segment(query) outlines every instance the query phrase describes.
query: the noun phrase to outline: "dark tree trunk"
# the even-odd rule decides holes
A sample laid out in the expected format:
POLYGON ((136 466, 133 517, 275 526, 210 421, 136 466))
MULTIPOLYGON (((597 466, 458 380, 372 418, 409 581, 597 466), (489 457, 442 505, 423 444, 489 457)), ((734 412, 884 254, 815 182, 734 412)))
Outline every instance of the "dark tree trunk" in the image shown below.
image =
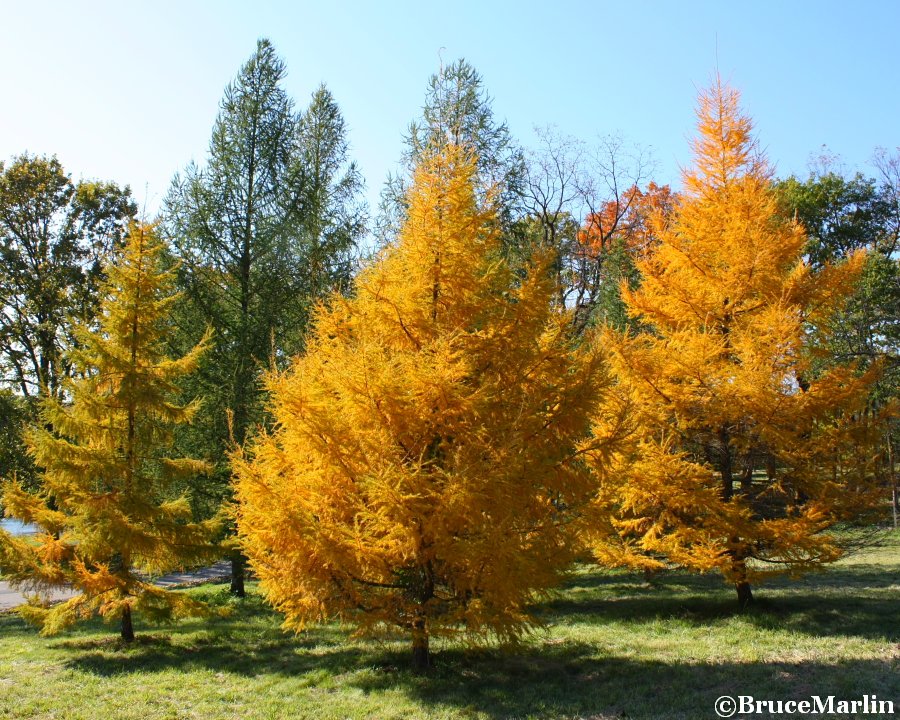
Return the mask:
POLYGON ((752 604, 754 600, 751 585, 746 580, 735 583, 735 586, 738 598, 738 602, 741 609, 745 608, 752 604))
POLYGON ((900 493, 898 490, 897 478, 895 472, 893 445, 891 433, 889 432, 887 441, 889 473, 890 482, 892 493, 891 502, 892 508, 893 526, 895 530, 898 528, 898 510, 900 510, 900 493))
MULTIPOLYGON (((732 557, 732 570, 735 581, 735 588, 737 593, 739 606, 742 610, 753 603, 753 596, 751 586, 747 580, 746 559, 745 550, 741 549, 735 549, 731 551, 732 557)), ((737 538, 733 538, 731 542, 736 542, 737 538)))
POLYGON ((894 530, 898 530, 898 510, 900 510, 900 494, 896 485, 892 489, 892 508, 893 526, 894 530))
POLYGON ((234 595, 241 598, 245 597, 245 556, 239 551, 235 551, 231 557, 231 577, 230 592, 234 595))
POLYGON ((123 611, 121 621, 121 638, 124 642, 129 643, 134 641, 135 637, 133 628, 131 608, 129 605, 126 605, 123 611))
POLYGON ((741 492, 745 495, 749 495, 752 489, 753 473, 753 465, 748 463, 748 464, 744 469, 741 478, 741 492))
POLYGON ((419 617, 413 622, 412 641, 412 663, 413 671, 417 674, 423 674, 430 668, 429 638, 424 617, 419 617))

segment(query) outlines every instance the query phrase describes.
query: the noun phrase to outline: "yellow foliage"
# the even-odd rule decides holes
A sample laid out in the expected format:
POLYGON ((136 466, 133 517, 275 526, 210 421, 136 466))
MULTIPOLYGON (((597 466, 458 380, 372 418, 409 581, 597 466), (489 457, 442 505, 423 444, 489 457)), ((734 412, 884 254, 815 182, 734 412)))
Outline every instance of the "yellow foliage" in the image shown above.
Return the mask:
POLYGON ((268 378, 276 428, 235 459, 238 529, 245 551, 270 601, 286 615, 286 626, 299 630, 308 622, 335 616, 354 622, 363 632, 389 624, 412 631, 414 646, 423 648, 429 635, 463 632, 472 637, 516 638, 528 624, 527 607, 535 592, 552 586, 571 559, 578 514, 592 496, 591 479, 576 449, 589 433, 589 417, 607 381, 598 354, 569 346, 564 317, 550 310, 554 291, 548 258, 538 258, 524 279, 517 278, 502 258, 496 216, 476 201, 474 157, 452 146, 419 167, 409 198, 409 217, 398 241, 357 277, 352 298, 336 298, 318 310, 306 353, 285 373, 268 378))
POLYGON ((639 334, 604 332, 618 384, 595 419, 595 433, 601 438, 622 430, 622 422, 611 422, 625 405, 634 411, 627 433, 601 465, 598 506, 609 518, 595 534, 595 550, 603 562, 648 567, 667 561, 701 571, 717 568, 749 599, 749 583, 774 569, 796 572, 836 558, 840 551, 826 529, 873 506, 874 419, 866 409, 866 395, 878 369, 859 374, 852 366, 817 372, 808 341, 809 326, 833 313, 850 294, 865 257, 861 253, 814 274, 803 261, 804 229, 779 219, 767 164, 752 136, 752 123, 739 109, 737 92, 718 82, 700 95, 694 165, 684 173, 684 191, 672 216, 654 218, 658 247, 637 261, 642 285, 622 291, 630 316, 650 325, 650 332, 639 334))
POLYGON ((0 534, 0 558, 6 578, 35 589, 72 586, 82 594, 49 610, 33 604, 23 609, 23 616, 39 624, 46 635, 59 631, 77 620, 98 613, 109 618, 128 616, 133 608, 155 617, 183 614, 197 604, 149 584, 146 574, 159 574, 207 559, 213 549, 210 541, 218 522, 195 523, 187 499, 170 497, 173 479, 207 471, 206 462, 166 456, 165 450, 171 446, 173 425, 189 422, 198 408, 197 402, 183 405, 172 402, 178 391, 171 381, 195 368, 205 342, 177 361, 166 358, 162 339, 172 301, 172 273, 161 268, 163 248, 152 226, 134 224, 117 260, 108 269, 99 328, 80 327, 79 349, 70 355, 78 374, 66 387, 66 401, 48 400, 42 408, 42 423, 28 433, 29 449, 43 473, 41 492, 28 493, 14 480, 4 483, 2 503, 7 514, 38 525, 43 532, 27 540, 0 534))

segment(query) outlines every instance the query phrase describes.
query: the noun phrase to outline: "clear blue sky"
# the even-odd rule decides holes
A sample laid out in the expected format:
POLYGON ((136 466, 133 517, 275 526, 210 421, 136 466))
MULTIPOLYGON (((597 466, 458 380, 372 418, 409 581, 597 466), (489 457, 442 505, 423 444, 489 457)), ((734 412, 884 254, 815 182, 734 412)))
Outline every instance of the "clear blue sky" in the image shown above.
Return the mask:
POLYGON ((452 2, 152 2, 54 2, 1 0, 3 37, 0 47, 0 159, 20 153, 56 154, 73 177, 108 179, 129 185, 151 214, 156 210, 173 174, 193 158, 202 163, 222 90, 254 50, 257 37, 269 37, 288 66, 287 90, 301 106, 323 80, 337 98, 350 128, 350 139, 373 199, 401 153, 403 131, 420 110, 428 77, 438 68, 440 47, 446 62, 464 56, 482 73, 498 115, 506 119, 515 136, 527 146, 534 126, 550 124, 585 140, 617 132, 630 141, 654 149, 658 181, 678 183, 678 167, 687 163, 696 88, 707 83, 717 64, 722 75, 739 89, 762 142, 780 175, 806 172, 808 158, 824 145, 843 157, 848 170, 865 170, 875 146, 900 146, 900 41, 900 2, 760 1, 754 2, 452 2))

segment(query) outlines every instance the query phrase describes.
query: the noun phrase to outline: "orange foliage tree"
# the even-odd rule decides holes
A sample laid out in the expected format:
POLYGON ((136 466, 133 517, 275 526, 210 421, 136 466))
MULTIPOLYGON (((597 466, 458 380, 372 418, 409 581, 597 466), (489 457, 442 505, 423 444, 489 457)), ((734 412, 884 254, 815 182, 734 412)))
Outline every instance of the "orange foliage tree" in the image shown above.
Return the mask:
POLYGON ((577 448, 590 433, 590 418, 606 381, 600 357, 588 349, 576 350, 567 339, 565 316, 550 309, 554 290, 549 256, 535 263, 525 279, 517 278, 503 259, 495 212, 480 206, 475 192, 476 162, 468 151, 452 146, 422 162, 408 197, 410 214, 398 241, 357 278, 352 299, 333 297, 331 307, 319 309, 306 353, 286 372, 268 380, 276 426, 236 459, 237 523, 244 548, 270 602, 286 616, 285 626, 299 631, 308 622, 337 616, 368 632, 380 626, 398 626, 411 635, 414 668, 421 670, 429 664, 429 637, 461 633, 470 638, 516 639, 529 625, 528 605, 535 592, 553 586, 572 559, 579 512, 592 497, 592 480, 577 448))
POLYGON ((578 235, 579 246, 585 254, 595 257, 610 251, 617 244, 622 244, 630 253, 639 254, 645 252, 655 244, 654 228, 662 226, 661 220, 666 218, 673 212, 676 196, 668 185, 659 186, 651 180, 643 191, 635 184, 615 199, 604 202, 599 209, 588 214, 578 235))
POLYGON ((623 284, 633 286, 639 281, 635 263, 640 256, 652 250, 657 242, 655 228, 663 226, 673 210, 676 196, 668 186, 660 186, 650 181, 643 191, 635 184, 589 213, 577 234, 572 265, 576 270, 578 292, 574 293, 577 312, 576 330, 604 323, 621 328, 627 323, 627 316, 622 302, 620 289, 623 284))
POLYGON ((181 593, 168 592, 152 584, 147 577, 215 557, 213 538, 218 521, 194 522, 188 499, 172 493, 178 479, 208 471, 205 461, 168 456, 174 425, 189 422, 199 407, 197 403, 179 404, 174 380, 195 368, 204 344, 180 359, 169 359, 164 352, 168 314, 176 296, 172 294, 173 273, 161 268, 165 249, 152 227, 133 223, 124 247, 109 268, 101 302, 99 327, 78 327, 79 349, 70 355, 78 374, 64 388, 64 400, 49 398, 42 407, 42 425, 32 429, 27 443, 36 463, 43 471, 40 491, 30 493, 14 480, 4 483, 2 501, 6 514, 37 525, 40 532, 32 538, 16 538, 0 531, 0 564, 6 579, 33 589, 74 588, 79 593, 70 600, 47 608, 36 597, 20 610, 25 618, 41 627, 43 634, 53 634, 80 619, 98 614, 121 622, 121 636, 126 642, 134 639, 132 616, 135 610, 155 620, 203 612, 205 607, 181 593))
POLYGON ((610 563, 652 568, 666 560, 700 571, 718 569, 735 585, 741 605, 752 600, 751 584, 774 570, 802 571, 837 558, 841 550, 828 528, 873 506, 874 423, 864 404, 875 374, 844 365, 817 374, 808 333, 850 296, 864 259, 859 253, 813 274, 802 255, 806 239, 802 226, 779 218, 768 167, 752 136, 751 120, 740 112, 738 92, 717 82, 699 97, 698 138, 693 142, 695 164, 684 173, 684 191, 667 223, 660 213, 652 214, 649 229, 659 244, 636 261, 642 280, 638 289, 622 289, 630 318, 650 326, 647 333, 605 332, 618 382, 594 428, 598 436, 615 435, 620 444, 612 463, 600 467, 601 491, 597 502, 609 518, 594 545, 600 560, 610 563))

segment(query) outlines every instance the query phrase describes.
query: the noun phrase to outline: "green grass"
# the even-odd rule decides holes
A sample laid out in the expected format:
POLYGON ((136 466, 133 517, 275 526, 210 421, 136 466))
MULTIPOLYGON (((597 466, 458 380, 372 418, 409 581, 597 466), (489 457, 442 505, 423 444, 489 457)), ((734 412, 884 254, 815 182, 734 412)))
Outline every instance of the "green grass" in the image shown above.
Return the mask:
POLYGON ((170 718, 712 718, 717 696, 747 694, 770 699, 805 699, 814 694, 852 700, 870 693, 900 703, 900 536, 894 533, 883 546, 862 552, 831 568, 798 581, 781 580, 756 590, 758 606, 748 612, 738 613, 733 591, 715 577, 668 573, 649 584, 639 575, 582 568, 566 586, 537 609, 546 627, 517 649, 468 650, 455 643, 434 643, 436 669, 426 678, 408 672, 407 646, 400 638, 358 641, 338 626, 317 627, 298 637, 281 633, 279 619, 253 594, 244 601, 231 600, 224 585, 210 585, 192 591, 217 604, 234 608, 230 617, 186 622, 164 628, 137 627, 140 640, 127 649, 118 642, 114 627, 91 623, 63 637, 43 639, 11 613, 0 616, 0 718, 131 718, 147 720, 170 718))

